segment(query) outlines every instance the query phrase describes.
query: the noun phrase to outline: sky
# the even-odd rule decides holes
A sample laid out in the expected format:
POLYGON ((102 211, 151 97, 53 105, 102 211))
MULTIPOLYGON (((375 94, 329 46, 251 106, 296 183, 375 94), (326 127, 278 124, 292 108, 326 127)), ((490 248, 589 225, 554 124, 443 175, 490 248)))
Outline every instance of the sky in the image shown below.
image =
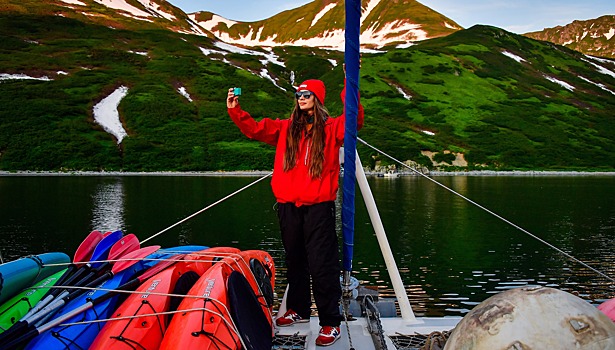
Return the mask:
MULTIPOLYGON (((468 28, 476 24, 483 24, 496 26, 512 32, 520 34, 568 24, 575 20, 593 19, 605 15, 615 15, 615 0, 464 0, 418 0, 423 4, 453 20, 463 27, 468 28)), ((285 10, 297 8, 313 0, 166 0, 188 13, 205 10, 215 13, 228 19, 247 22, 265 19, 285 10)))

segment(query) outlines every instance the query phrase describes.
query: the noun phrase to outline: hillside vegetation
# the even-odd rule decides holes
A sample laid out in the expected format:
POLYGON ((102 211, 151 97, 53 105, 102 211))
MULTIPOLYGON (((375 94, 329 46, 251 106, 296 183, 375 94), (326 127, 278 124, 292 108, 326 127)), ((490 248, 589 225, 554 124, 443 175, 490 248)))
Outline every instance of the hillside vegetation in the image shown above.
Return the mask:
MULTIPOLYGON (((35 77, 48 76, 52 81, 24 80, 0 80, 0 170, 28 170, 183 171, 271 169, 274 148, 245 138, 227 116, 225 98, 228 87, 243 87, 242 107, 256 117, 287 118, 294 102, 291 79, 321 78, 327 85, 327 106, 334 116, 343 110, 338 96, 343 86, 342 52, 296 47, 280 47, 272 50, 229 51, 208 38, 162 30, 120 30, 56 16, 0 15, 0 74, 25 74, 35 77), (119 144, 93 120, 93 106, 121 85, 130 89, 118 108, 128 136, 119 144), (184 86, 194 101, 190 102, 176 90, 184 86), (265 60, 265 55, 275 55, 284 66, 265 60), (276 84, 261 75, 264 68, 276 84)), ((519 36, 494 27, 477 26, 437 39, 428 40, 409 48, 362 55, 361 100, 366 110, 366 124, 359 137, 397 158, 433 167, 432 161, 420 152, 433 151, 446 169, 454 169, 451 159, 462 154, 468 162, 467 169, 614 170, 615 162, 615 62, 591 58, 565 48, 519 36)), ((359 147, 365 165, 373 166, 377 160, 385 160, 370 149, 359 147)))

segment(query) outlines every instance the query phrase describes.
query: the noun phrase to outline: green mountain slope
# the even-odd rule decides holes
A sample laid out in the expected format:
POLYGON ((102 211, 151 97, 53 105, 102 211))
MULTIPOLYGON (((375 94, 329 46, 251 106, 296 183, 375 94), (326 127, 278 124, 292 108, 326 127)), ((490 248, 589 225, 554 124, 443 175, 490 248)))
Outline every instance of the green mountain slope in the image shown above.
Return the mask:
POLYGON ((574 21, 568 25, 551 28, 547 28, 541 31, 534 32, 523 34, 531 38, 548 41, 591 55, 605 57, 615 58, 615 28, 615 15, 606 15, 595 19, 580 21, 574 21))
MULTIPOLYGON (((271 169, 274 148, 245 138, 228 118, 225 105, 226 89, 235 86, 243 87, 242 106, 256 117, 287 118, 294 102, 291 82, 320 77, 327 85, 327 106, 335 116, 343 110, 338 97, 343 85, 342 52, 296 47, 280 47, 269 51, 260 49, 246 50, 224 45, 209 38, 157 29, 121 30, 56 16, 0 15, 0 74, 25 74, 32 77, 48 76, 51 80, 0 80, 0 170, 67 170, 182 171, 271 169), (128 134, 118 146, 116 139, 93 120, 93 106, 122 85, 130 90, 119 106, 120 118, 128 134), (193 103, 177 92, 183 86, 193 99, 193 103)), ((466 158, 468 169, 615 169, 615 121, 611 112, 615 107, 615 62, 592 59, 572 50, 515 35, 494 27, 478 26, 404 49, 392 49, 383 54, 363 54, 361 77, 361 99, 366 109, 366 125, 358 136, 398 158, 433 166, 425 151, 435 152, 434 159, 450 166, 455 155, 466 158)), ((371 150, 360 147, 365 164, 372 165, 381 158, 371 150)))

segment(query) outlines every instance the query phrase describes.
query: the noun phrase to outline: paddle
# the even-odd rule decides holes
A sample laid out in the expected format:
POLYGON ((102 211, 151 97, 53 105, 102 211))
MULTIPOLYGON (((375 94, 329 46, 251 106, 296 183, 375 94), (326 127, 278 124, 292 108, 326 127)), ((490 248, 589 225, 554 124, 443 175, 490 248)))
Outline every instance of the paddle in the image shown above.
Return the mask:
MULTIPOLYGON (((111 247, 109 255, 109 260, 126 259, 132 259, 132 264, 124 264, 122 269, 116 269, 115 273, 126 269, 135 264, 138 260, 146 257, 161 247, 150 247, 138 249, 139 245, 138 240, 135 235, 131 234, 118 241, 111 247)), ((26 322, 30 325, 46 316, 52 316, 54 311, 88 290, 83 288, 74 290, 64 289, 55 299, 55 300, 27 318, 21 320, 26 322)), ((111 264, 111 262, 104 262, 76 284, 75 287, 94 287, 100 284, 109 278, 113 277, 114 273, 109 271, 105 273, 93 280, 90 279, 98 273, 96 272, 103 269, 111 264)))
MULTIPOLYGON (((114 296, 115 291, 108 291, 108 292, 67 313, 62 315, 43 325, 27 331, 27 333, 7 343, 0 345, 0 349, 13 349, 29 341, 40 334, 88 310, 114 296)), ((178 254, 173 257, 173 259, 166 259, 160 262, 148 269, 141 275, 131 280, 116 288, 117 291, 127 291, 135 289, 142 283, 151 277, 164 270, 183 258, 185 254, 178 254)))
MULTIPOLYGON (((11 327, 0 335, 0 343, 4 342, 19 333, 34 322, 47 314, 39 314, 41 310, 47 307, 56 297, 59 299, 66 296, 70 293, 62 288, 56 288, 44 299, 40 301, 25 315, 11 327)), ((65 280, 63 285, 74 285, 74 281, 85 272, 89 271, 94 266, 99 267, 102 263, 94 261, 105 260, 109 257, 109 253, 116 243, 122 239, 122 231, 116 231, 101 239, 95 248, 91 256, 92 263, 89 262, 80 267, 71 277, 65 280)), ((121 249, 117 248, 113 251, 121 252, 121 249)))
MULTIPOLYGON (((115 260, 127 254, 140 248, 140 244, 138 238, 134 234, 130 234, 125 236, 116 242, 111 248, 108 255, 108 260, 115 260)), ((73 285, 79 286, 89 282, 93 277, 97 275, 111 264, 111 262, 107 261, 105 262, 93 263, 93 267, 89 273, 73 285)))
MULTIPOLYGON (((122 231, 116 231, 103 237, 101 241, 96 246, 91 256, 91 263, 89 262, 81 266, 79 270, 63 283, 65 285, 71 285, 75 284, 75 281, 78 281, 93 268, 96 268, 104 263, 97 261, 105 260, 108 258, 110 250, 116 243, 122 239, 123 235, 122 231)), ((58 295, 61 291, 56 289, 53 293, 54 297, 58 295)))
MULTIPOLYGON (((90 260, 91 257, 95 248, 98 244, 103 238, 103 233, 95 230, 91 232, 79 246, 74 254, 73 263, 69 265, 67 269, 57 281, 56 284, 61 286, 66 280, 66 279, 72 275, 78 267, 90 260)), ((40 299, 42 300, 52 293, 53 289, 51 289, 40 299)))
MULTIPOLYGON (((98 231, 93 231, 80 246, 78 249, 79 253, 78 257, 80 262, 86 262, 81 260, 83 259, 90 258, 94 260, 103 260, 108 254, 108 252, 115 243, 121 239, 121 231, 111 236, 103 237, 104 235, 98 231), (92 245, 96 245, 95 246, 92 252, 88 252, 92 245), (98 240, 98 243, 93 243, 98 240)), ((63 289, 52 288, 30 311, 20 319, 23 320, 36 312, 45 306, 61 293, 63 289)), ((91 269, 91 263, 81 264, 81 265, 71 276, 67 276, 61 283, 57 283, 56 285, 70 285, 74 284, 74 281, 85 273, 91 269)), ((0 341, 7 336, 7 331, 0 336, 0 341)), ((17 327, 15 325, 11 328, 17 327)))
POLYGON ((160 249, 160 246, 149 246, 130 252, 119 261, 114 264, 111 270, 106 272, 86 285, 81 289, 75 289, 65 297, 59 298, 47 307, 38 313, 48 313, 66 304, 91 288, 96 287, 112 277, 118 273, 126 270, 160 249))
MULTIPOLYGON (((107 259, 110 251, 113 247, 122 237, 122 231, 117 231, 112 234, 102 237, 96 245, 92 253, 91 254, 85 253, 84 256, 90 255, 91 261, 95 261, 107 259)), ((47 296, 37 303, 21 320, 23 320, 36 313, 42 308, 51 302, 56 297, 61 294, 63 290, 58 288, 53 288, 47 296)), ((86 264, 82 264, 78 270, 74 274, 57 285, 75 285, 78 280, 82 278, 83 274, 89 272, 93 266, 99 266, 99 264, 87 262, 86 264)))
POLYGON ((95 230, 91 232, 79 246, 75 252, 73 262, 75 264, 81 262, 85 263, 90 260, 94 250, 98 244, 103 238, 103 233, 95 230))

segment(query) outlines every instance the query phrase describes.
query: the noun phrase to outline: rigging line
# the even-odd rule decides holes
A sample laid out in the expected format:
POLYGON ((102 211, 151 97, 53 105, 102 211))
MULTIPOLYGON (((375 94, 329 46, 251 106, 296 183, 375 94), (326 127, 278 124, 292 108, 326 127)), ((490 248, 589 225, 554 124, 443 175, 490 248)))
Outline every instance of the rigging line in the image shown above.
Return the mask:
POLYGON ((154 238, 176 226, 181 224, 196 216, 209 209, 231 197, 254 185, 272 175, 272 171, 266 175, 249 184, 230 194, 202 209, 189 216, 170 226, 142 241, 141 243, 144 243, 154 238))
POLYGON ((357 140, 372 149, 382 154, 406 168, 421 176, 470 203, 519 230, 526 234, 551 248, 570 259, 578 263, 613 282, 615 282, 615 279, 591 266, 584 262, 565 252, 559 248, 546 241, 507 219, 476 202, 468 198, 415 169, 371 145, 360 138, 357 138, 357 140))

